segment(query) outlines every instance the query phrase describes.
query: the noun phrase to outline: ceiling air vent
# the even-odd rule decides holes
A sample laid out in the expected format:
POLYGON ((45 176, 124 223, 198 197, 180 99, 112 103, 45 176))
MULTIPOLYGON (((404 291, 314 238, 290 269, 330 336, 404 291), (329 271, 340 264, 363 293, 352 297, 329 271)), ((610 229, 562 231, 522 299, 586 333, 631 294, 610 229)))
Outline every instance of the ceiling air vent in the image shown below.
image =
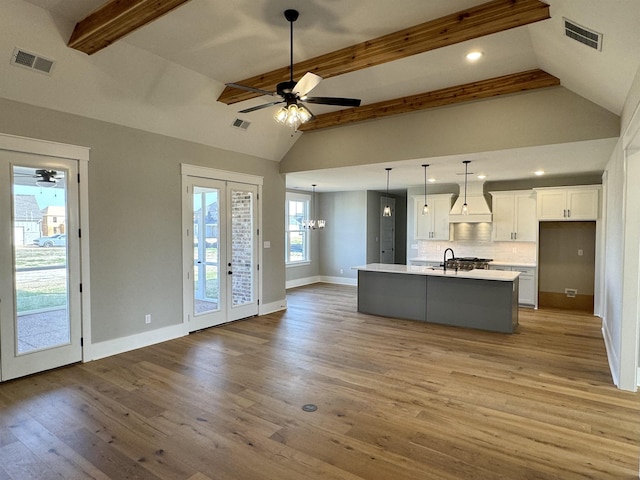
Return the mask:
POLYGON ((15 48, 12 55, 11 64, 23 67, 43 73, 50 74, 54 65, 54 61, 24 50, 23 49, 15 48))
POLYGON ((235 127, 243 130, 247 130, 250 125, 250 122, 237 118, 232 122, 232 127, 235 127))
POLYGON ((563 18, 565 35, 581 43, 597 50, 601 52, 602 46, 602 41, 603 35, 599 33, 581 26, 574 22, 566 18, 563 18))

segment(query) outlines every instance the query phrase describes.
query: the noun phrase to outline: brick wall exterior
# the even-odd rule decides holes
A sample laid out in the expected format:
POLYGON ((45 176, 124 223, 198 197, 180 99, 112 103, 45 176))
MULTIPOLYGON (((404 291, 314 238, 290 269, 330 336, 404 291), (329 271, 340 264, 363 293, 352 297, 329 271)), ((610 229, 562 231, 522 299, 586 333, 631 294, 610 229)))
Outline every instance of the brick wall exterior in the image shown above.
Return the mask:
POLYGON ((231 223, 232 233, 232 257, 231 261, 233 274, 232 281, 232 305, 237 306, 253 302, 254 295, 253 288, 254 263, 253 252, 253 237, 255 230, 253 222, 253 192, 232 190, 231 207, 232 219, 231 223))

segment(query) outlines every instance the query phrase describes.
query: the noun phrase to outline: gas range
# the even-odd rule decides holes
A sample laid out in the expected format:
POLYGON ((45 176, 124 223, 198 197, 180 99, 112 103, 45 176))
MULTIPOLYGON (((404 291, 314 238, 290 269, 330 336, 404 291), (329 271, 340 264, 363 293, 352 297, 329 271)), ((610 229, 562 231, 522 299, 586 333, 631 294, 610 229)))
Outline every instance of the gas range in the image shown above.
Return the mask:
POLYGON ((473 257, 462 257, 458 258, 452 258, 447 260, 446 265, 447 269, 469 270, 478 269, 489 269, 489 263, 494 259, 489 259, 473 257))

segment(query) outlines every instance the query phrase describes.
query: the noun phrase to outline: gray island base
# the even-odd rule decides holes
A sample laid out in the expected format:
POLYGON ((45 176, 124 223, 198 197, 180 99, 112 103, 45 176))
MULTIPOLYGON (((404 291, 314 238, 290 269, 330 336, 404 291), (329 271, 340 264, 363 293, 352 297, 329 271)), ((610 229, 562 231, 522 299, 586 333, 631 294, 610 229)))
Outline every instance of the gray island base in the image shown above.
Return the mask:
POLYGON ((453 271, 434 270, 430 267, 380 264, 370 264, 353 268, 358 270, 358 311, 363 313, 471 328, 512 334, 518 323, 518 272, 497 271, 489 270, 453 271))

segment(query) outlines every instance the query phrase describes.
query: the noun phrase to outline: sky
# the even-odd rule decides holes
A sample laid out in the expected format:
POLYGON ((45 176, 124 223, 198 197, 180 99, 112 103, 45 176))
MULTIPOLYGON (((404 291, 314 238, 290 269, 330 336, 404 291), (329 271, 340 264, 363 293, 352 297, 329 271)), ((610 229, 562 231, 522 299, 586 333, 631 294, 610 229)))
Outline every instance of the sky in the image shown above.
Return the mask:
POLYGON ((48 206, 65 206, 65 189, 56 187, 52 188, 43 188, 35 186, 14 185, 14 194, 35 195, 40 211, 48 206))

